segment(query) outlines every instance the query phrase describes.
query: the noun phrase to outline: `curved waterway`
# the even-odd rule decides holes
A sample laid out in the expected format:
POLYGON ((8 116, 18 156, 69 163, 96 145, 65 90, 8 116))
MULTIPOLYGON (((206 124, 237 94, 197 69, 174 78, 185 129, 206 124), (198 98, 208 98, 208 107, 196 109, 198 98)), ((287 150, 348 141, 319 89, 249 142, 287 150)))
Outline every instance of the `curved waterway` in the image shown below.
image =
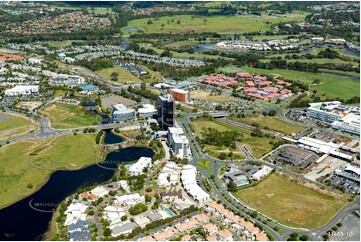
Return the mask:
POLYGON ((10 206, 0 210, 0 241, 13 240, 39 240, 43 239, 43 235, 47 230, 52 217, 52 212, 56 209, 57 205, 63 201, 68 196, 76 192, 78 188, 90 186, 108 181, 114 175, 115 169, 120 163, 136 160, 143 156, 152 157, 154 154, 152 150, 147 148, 131 147, 112 152, 107 155, 104 161, 99 164, 92 165, 82 169, 74 171, 57 171, 52 174, 48 182, 39 190, 35 193, 25 198, 10 206))

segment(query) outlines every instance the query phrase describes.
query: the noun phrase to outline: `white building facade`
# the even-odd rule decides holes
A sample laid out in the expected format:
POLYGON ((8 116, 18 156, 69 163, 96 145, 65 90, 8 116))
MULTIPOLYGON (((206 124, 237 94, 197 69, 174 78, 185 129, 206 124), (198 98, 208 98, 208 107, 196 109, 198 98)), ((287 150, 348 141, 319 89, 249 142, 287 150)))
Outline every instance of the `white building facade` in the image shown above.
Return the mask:
POLYGON ((190 148, 189 141, 185 135, 183 129, 181 128, 173 127, 169 127, 168 130, 168 141, 173 151, 173 152, 177 158, 187 158, 191 157, 191 152, 190 148))
POLYGON ((125 105, 121 104, 115 104, 114 106, 113 104, 112 121, 115 122, 124 121, 128 120, 135 119, 135 110, 133 109, 127 108, 125 105))
POLYGON ((144 174, 144 169, 148 169, 152 166, 152 162, 151 158, 147 157, 141 157, 140 159, 129 168, 129 175, 132 176, 138 176, 144 174))
POLYGON ((39 86, 37 85, 31 85, 25 86, 19 85, 21 86, 16 86, 10 89, 5 90, 5 95, 8 96, 29 95, 34 94, 39 92, 39 86))

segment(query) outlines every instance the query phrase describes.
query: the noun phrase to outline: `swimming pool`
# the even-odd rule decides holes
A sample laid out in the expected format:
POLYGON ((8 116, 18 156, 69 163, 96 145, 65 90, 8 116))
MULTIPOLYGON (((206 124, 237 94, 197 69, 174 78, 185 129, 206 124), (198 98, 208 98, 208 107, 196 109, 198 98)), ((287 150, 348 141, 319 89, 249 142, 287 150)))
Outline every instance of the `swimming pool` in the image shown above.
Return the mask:
POLYGON ((174 216, 174 212, 173 214, 169 209, 165 209, 165 210, 171 217, 174 216))

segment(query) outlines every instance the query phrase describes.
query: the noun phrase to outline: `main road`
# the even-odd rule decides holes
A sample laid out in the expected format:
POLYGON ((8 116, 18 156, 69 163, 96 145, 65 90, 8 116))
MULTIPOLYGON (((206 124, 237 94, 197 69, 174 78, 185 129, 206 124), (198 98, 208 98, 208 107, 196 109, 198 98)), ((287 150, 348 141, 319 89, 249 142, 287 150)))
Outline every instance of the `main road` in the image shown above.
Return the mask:
MULTIPOLYGON (((199 171, 209 182, 212 188, 213 198, 221 201, 233 210, 247 216, 243 209, 247 212, 253 212, 254 210, 241 202, 228 192, 224 185, 224 183, 219 179, 218 172, 221 166, 227 164, 232 164, 253 162, 257 162, 271 167, 274 169, 279 170, 290 175, 322 187, 328 189, 332 189, 324 185, 308 179, 301 175, 290 171, 283 167, 278 166, 260 159, 252 159, 247 155, 247 160, 227 161, 223 161, 215 159, 205 154, 194 135, 188 135, 193 133, 188 122, 188 118, 183 119, 178 119, 178 122, 183 126, 190 141, 190 147, 192 151, 193 157, 191 164, 195 165, 200 160, 210 160, 215 165, 210 169, 199 169, 199 171), (210 177, 209 171, 214 176, 214 182, 210 177), (225 196, 229 199, 227 200, 222 196, 225 196), (241 210, 237 207, 243 208, 241 210)), ((262 226, 278 240, 287 240, 290 234, 295 232, 302 235, 306 235, 312 240, 322 240, 321 236, 333 227, 345 217, 349 214, 360 209, 360 200, 358 195, 354 201, 343 208, 325 225, 319 228, 312 230, 291 227, 283 225, 264 215, 259 213, 257 220, 262 226), (277 226, 284 232, 280 234, 273 229, 273 228, 277 226), (262 223, 268 219, 272 220, 266 224, 262 223)), ((283 145, 278 148, 280 148, 289 145, 283 145)))

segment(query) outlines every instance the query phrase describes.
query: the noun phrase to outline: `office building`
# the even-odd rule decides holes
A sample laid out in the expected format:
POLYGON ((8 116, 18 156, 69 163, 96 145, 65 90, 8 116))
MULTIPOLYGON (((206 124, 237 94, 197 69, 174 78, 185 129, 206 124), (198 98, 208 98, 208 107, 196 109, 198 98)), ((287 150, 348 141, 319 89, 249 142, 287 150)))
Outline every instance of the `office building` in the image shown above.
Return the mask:
POLYGON ((343 116, 343 110, 340 109, 341 103, 342 102, 336 101, 332 101, 334 102, 329 102, 309 103, 308 106, 306 114, 308 116, 306 117, 318 119, 327 122, 331 122, 335 121, 339 119, 343 116), (335 108, 339 109, 341 110, 335 110, 337 109, 335 108))
POLYGON ((174 100, 184 103, 188 102, 190 98, 190 92, 185 90, 179 89, 171 89, 173 90, 168 90, 168 93, 171 93, 173 98, 174 98, 174 100))
POLYGON ((337 129, 341 131, 355 134, 360 135, 360 112, 358 107, 342 106, 340 101, 333 101, 329 102, 310 103, 308 106, 306 115, 307 117, 317 119, 326 122, 331 123, 331 127, 337 129))
POLYGON ((115 104, 114 106, 113 104, 112 121, 115 122, 124 121, 128 120, 135 119, 135 110, 133 109, 127 108, 125 105, 121 104, 115 104))
POLYGON ((157 111, 154 105, 148 104, 143 104, 141 108, 138 109, 138 116, 141 117, 153 117, 153 115, 157 114, 157 111))
POLYGON ((158 103, 157 111, 158 113, 158 122, 162 130, 166 130, 174 125, 174 119, 175 121, 174 114, 175 114, 174 107, 174 100, 170 94, 167 94, 163 96, 159 96, 157 101, 158 103))
POLYGON ((39 86, 27 85, 29 86, 18 85, 20 86, 16 86, 10 89, 5 90, 5 95, 8 96, 28 95, 34 94, 39 92, 39 86))

